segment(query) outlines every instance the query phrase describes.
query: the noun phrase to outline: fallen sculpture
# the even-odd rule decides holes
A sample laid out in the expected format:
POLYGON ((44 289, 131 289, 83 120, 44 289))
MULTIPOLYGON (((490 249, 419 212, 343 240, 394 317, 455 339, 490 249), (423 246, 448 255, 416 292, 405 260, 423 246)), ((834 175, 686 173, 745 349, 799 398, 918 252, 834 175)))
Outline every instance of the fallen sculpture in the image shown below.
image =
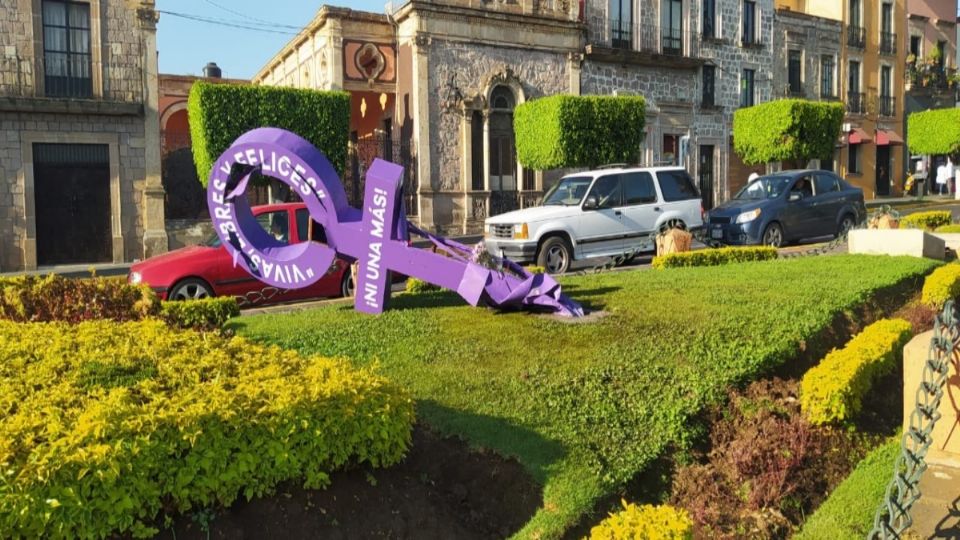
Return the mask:
POLYGON ((285 289, 306 287, 320 279, 329 269, 337 256, 359 263, 355 302, 356 310, 376 314, 381 313, 390 294, 389 272, 399 272, 456 292, 472 305, 485 305, 497 308, 538 308, 567 316, 583 316, 582 308, 561 293, 560 285, 548 274, 532 274, 514 262, 504 259, 494 259, 496 269, 474 262, 471 247, 422 231, 407 221, 401 192, 403 167, 378 159, 367 170, 363 210, 349 206, 344 189, 334 168, 320 151, 296 134, 276 128, 258 128, 241 135, 220 157, 211 171, 208 187, 208 204, 215 231, 235 262, 265 284, 285 289), (254 171, 278 179, 301 197, 312 219, 324 227, 327 243, 307 242, 289 245, 276 239, 260 226, 253 215, 245 192, 254 171), (411 233, 427 239, 446 255, 412 247, 408 244, 411 233))

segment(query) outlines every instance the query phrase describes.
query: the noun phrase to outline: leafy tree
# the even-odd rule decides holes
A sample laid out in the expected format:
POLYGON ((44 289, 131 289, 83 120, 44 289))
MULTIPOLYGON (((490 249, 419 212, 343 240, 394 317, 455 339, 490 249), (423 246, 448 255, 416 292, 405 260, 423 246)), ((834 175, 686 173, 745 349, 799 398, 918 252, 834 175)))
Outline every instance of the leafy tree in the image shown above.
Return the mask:
POLYGON ((947 155, 956 156, 960 153, 960 109, 948 108, 911 113, 908 117, 908 146, 911 154, 947 155))
POLYGON ((831 102, 816 102, 798 99, 781 99, 737 110, 734 116, 734 149, 746 164, 753 165, 776 161, 827 159, 832 156, 839 136, 844 113, 842 104, 831 102))

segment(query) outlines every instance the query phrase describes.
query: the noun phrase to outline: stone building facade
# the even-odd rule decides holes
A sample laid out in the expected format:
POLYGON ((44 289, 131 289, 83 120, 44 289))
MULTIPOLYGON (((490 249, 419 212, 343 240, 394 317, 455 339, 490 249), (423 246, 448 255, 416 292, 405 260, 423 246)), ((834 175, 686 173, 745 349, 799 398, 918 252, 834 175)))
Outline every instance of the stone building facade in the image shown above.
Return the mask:
POLYGON ((768 101, 773 95, 773 0, 508 0, 492 2, 477 0, 410 0, 388 16, 323 7, 314 20, 253 78, 255 83, 349 90, 354 96, 371 89, 386 95, 379 123, 389 116, 389 131, 411 150, 406 166, 415 178, 408 207, 424 227, 448 233, 477 232, 485 216, 537 203, 545 189, 563 171, 530 171, 517 164, 512 129, 512 110, 523 101, 553 94, 642 94, 647 100, 647 126, 640 162, 645 165, 674 163, 685 166, 699 181, 707 206, 728 198, 749 173, 732 152, 732 116, 737 107, 768 101), (379 63, 347 52, 346 43, 360 41, 358 52, 373 46, 395 45, 391 80, 347 80, 346 70, 379 63))
POLYGON ((156 14, 153 0, 91 0, 83 3, 48 0, 13 0, 0 4, 0 223, 0 271, 32 269, 49 265, 130 261, 167 250, 164 220, 157 105, 156 14))

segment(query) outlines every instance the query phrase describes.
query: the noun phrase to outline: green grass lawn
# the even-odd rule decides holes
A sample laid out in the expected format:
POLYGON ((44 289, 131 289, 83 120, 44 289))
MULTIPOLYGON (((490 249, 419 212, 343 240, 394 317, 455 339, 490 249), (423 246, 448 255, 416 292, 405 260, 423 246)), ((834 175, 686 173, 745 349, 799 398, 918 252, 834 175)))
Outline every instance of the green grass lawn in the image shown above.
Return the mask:
POLYGON ((562 279, 563 288, 577 301, 609 314, 591 324, 569 324, 546 317, 471 308, 453 294, 437 293, 395 298, 390 310, 378 318, 357 313, 349 306, 332 306, 292 314, 243 317, 233 324, 240 334, 307 353, 347 357, 360 366, 378 363, 384 375, 410 388, 418 400, 419 418, 440 432, 462 436, 472 444, 516 457, 543 486, 543 506, 518 536, 556 538, 578 522, 596 503, 639 473, 671 444, 681 445, 695 435, 689 420, 707 404, 722 397, 726 386, 747 381, 795 356, 801 343, 829 325, 835 315, 863 303, 874 291, 928 273, 937 263, 906 257, 831 256, 715 267, 609 273, 562 279))

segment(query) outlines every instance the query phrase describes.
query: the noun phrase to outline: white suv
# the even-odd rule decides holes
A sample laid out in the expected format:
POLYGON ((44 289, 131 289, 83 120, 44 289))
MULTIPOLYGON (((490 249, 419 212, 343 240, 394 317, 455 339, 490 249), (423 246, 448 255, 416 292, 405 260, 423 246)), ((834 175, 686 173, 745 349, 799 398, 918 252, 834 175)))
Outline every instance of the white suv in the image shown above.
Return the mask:
POLYGON ((546 193, 542 206, 515 211, 488 218, 485 223, 485 244, 490 253, 519 262, 534 261, 548 272, 554 274, 568 271, 573 260, 623 255, 631 256, 639 251, 655 250, 651 234, 673 225, 693 230, 702 227, 702 207, 700 197, 689 174, 681 167, 626 168, 612 167, 565 176, 546 193))

